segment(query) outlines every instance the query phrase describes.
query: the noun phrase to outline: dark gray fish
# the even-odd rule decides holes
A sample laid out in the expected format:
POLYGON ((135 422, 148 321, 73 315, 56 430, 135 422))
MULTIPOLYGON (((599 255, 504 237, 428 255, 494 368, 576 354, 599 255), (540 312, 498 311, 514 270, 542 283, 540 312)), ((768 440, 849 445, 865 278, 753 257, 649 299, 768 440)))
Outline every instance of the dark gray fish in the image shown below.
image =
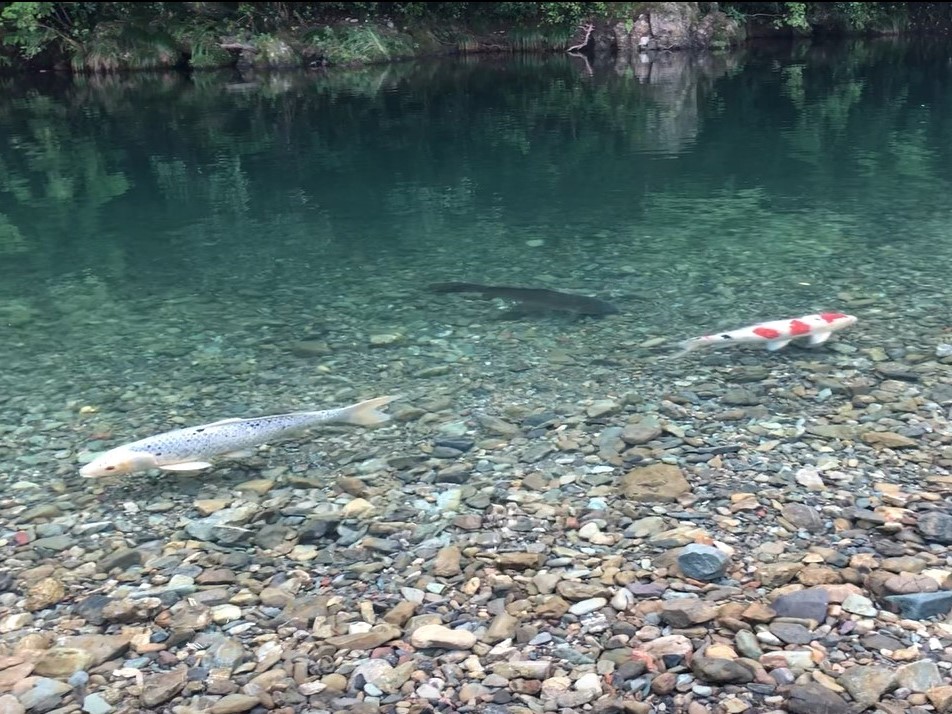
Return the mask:
POLYGON ((568 312, 579 315, 600 316, 617 313, 619 309, 612 304, 597 298, 540 288, 492 286, 461 282, 446 282, 429 285, 428 289, 435 293, 469 293, 480 294, 486 299, 499 298, 516 302, 521 307, 537 310, 548 310, 568 312))

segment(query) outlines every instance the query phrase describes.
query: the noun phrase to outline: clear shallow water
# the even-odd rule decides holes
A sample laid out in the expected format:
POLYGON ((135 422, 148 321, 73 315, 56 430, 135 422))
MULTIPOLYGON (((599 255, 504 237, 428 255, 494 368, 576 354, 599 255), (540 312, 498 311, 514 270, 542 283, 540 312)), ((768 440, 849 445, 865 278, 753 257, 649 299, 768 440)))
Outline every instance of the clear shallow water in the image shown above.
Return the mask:
POLYGON ((272 411, 398 391, 429 397, 465 387, 474 400, 491 391, 497 405, 530 395, 540 404, 631 389, 661 392, 692 368, 658 364, 656 338, 681 339, 714 330, 834 308, 857 314, 862 321, 844 341, 851 350, 902 347, 930 355, 952 327, 952 52, 948 45, 890 42, 823 48, 766 47, 715 59, 669 54, 652 64, 591 67, 570 58, 447 61, 334 73, 242 78, 230 75, 42 78, 30 84, 4 79, 0 116, 0 406, 3 412, 0 453, 7 474, 74 473, 76 455, 103 433, 139 437, 184 422, 272 411), (563 317, 500 320, 494 304, 428 294, 425 284, 448 280, 546 287, 601 296, 620 306, 620 315, 576 322, 563 317), (300 356, 299 341, 326 343, 326 354, 300 356), (371 348, 372 335, 398 334, 393 346, 371 348), (91 417, 77 416, 83 404, 97 409, 91 417))

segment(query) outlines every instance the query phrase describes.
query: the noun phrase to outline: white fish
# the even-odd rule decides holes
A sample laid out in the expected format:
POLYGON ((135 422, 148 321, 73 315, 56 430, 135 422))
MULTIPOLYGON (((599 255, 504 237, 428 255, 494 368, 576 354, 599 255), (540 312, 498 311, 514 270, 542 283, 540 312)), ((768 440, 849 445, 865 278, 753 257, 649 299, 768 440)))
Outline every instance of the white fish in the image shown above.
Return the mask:
POLYGON ((298 412, 245 419, 233 418, 202 425, 169 431, 117 447, 101 454, 80 469, 80 475, 85 478, 131 473, 153 469, 173 471, 193 471, 210 468, 215 457, 237 457, 246 455, 247 451, 262 444, 297 434, 321 423, 342 423, 363 426, 373 426, 388 422, 391 417, 377 410, 400 397, 384 396, 337 409, 298 412))
POLYGON ((858 320, 855 316, 834 312, 824 312, 796 318, 766 322, 721 333, 706 335, 686 340, 680 343, 682 351, 671 358, 675 358, 704 347, 721 347, 733 344, 756 343, 763 343, 768 351, 775 351, 781 349, 795 339, 806 337, 811 346, 822 344, 836 331, 852 325, 858 320))

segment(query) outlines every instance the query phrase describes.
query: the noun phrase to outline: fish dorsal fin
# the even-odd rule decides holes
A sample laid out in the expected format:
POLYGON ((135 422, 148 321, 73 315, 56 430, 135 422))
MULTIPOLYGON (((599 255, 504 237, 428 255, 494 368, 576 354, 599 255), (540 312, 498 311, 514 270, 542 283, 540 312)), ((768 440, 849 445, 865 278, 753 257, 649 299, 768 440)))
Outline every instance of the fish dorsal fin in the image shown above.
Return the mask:
POLYGON ((239 418, 228 418, 220 420, 204 425, 204 427, 208 427, 215 426, 243 421, 243 419, 239 418))
POLYGON ((192 462, 185 462, 173 464, 159 465, 160 470, 173 471, 194 471, 206 469, 212 467, 212 464, 208 462, 198 461, 192 462))

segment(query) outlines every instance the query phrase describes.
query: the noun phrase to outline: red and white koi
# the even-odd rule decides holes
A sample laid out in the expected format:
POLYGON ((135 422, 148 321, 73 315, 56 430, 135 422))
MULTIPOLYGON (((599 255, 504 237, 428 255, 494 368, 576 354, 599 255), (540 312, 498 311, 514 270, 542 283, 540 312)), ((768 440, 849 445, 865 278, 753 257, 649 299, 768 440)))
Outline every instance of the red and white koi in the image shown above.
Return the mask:
POLYGON ((721 347, 737 344, 764 344, 768 351, 775 351, 781 349, 797 338, 807 338, 809 346, 815 346, 826 342, 833 333, 854 324, 858 320, 855 316, 834 312, 824 312, 791 319, 771 321, 720 333, 706 335, 686 340, 680 343, 682 351, 673 357, 678 357, 704 347, 721 347))

